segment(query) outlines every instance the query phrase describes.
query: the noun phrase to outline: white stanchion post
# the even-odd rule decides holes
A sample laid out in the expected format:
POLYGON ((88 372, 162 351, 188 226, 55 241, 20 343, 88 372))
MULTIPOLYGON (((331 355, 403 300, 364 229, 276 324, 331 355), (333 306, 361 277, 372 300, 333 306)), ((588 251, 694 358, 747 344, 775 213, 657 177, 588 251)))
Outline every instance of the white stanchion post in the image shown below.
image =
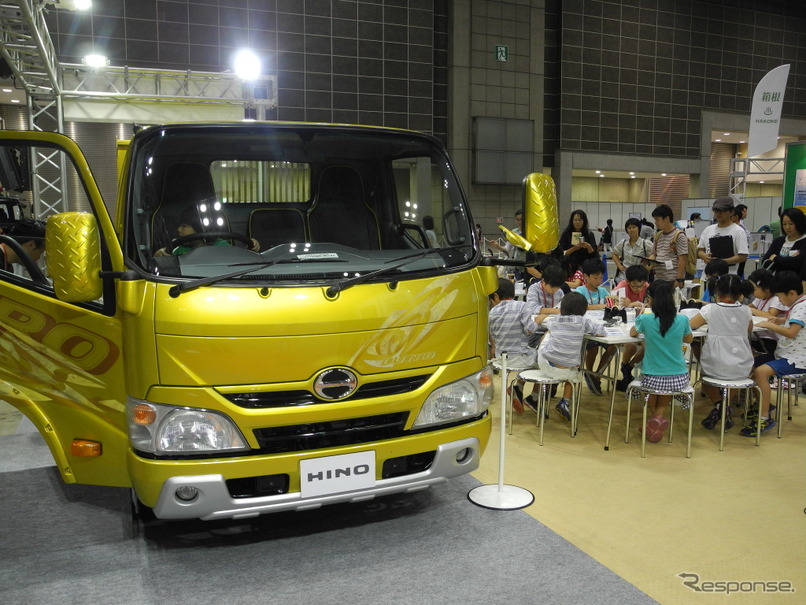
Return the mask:
POLYGON ((500 410, 500 434, 498 483, 482 485, 472 489, 468 494, 468 499, 476 505, 486 508, 498 510, 515 510, 527 507, 533 503, 534 495, 524 488, 504 484, 506 421, 507 379, 507 353, 501 353, 501 387, 500 410))

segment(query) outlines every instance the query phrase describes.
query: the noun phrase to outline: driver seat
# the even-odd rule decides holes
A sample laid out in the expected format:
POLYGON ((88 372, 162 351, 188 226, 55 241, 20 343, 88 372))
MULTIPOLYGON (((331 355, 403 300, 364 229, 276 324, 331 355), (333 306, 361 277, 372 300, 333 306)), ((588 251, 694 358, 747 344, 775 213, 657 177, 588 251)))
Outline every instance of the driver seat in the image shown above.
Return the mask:
MULTIPOLYGON (((168 166, 164 174, 162 192, 159 205, 153 213, 151 222, 152 230, 152 242, 154 251, 169 246, 171 241, 178 236, 177 231, 180 221, 179 217, 187 207, 201 204, 202 202, 215 203, 216 193, 211 173, 206 165, 194 163, 175 163, 168 166)), ((230 231, 229 225, 224 213, 220 212, 224 222, 223 226, 209 230, 230 231)), ((217 214, 216 223, 219 218, 217 214)))

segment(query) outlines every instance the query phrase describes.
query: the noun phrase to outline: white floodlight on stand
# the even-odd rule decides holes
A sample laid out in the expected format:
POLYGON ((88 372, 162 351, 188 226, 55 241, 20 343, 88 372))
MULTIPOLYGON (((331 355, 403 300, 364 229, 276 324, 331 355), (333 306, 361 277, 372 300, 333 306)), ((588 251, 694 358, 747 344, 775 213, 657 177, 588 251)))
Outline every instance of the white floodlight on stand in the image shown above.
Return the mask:
POLYGON ((248 81, 257 79, 261 74, 261 62, 259 58, 253 51, 246 49, 242 49, 236 53, 233 64, 234 72, 240 79, 248 81))

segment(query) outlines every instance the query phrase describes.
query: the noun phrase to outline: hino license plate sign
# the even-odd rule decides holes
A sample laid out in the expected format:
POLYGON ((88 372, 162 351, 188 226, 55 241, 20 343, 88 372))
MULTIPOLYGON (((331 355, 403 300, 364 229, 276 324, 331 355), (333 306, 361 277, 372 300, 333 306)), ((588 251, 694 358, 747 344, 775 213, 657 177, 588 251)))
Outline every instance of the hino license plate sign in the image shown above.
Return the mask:
POLYGON ((368 451, 349 454, 310 459, 300 461, 301 497, 307 498, 369 488, 375 486, 375 451, 368 451))

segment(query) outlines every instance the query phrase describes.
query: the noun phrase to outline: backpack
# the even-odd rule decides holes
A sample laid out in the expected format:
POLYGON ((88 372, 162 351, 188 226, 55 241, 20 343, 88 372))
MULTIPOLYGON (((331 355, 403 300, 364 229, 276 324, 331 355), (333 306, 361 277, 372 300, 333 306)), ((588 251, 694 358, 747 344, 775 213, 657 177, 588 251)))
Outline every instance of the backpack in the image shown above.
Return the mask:
MULTIPOLYGON (((685 265, 685 273, 689 275, 695 275, 697 268, 697 251, 698 241, 696 237, 689 237, 687 240, 687 253, 685 265)), ((670 246, 674 251, 676 248, 677 240, 684 231, 678 228, 672 238, 670 246)), ((654 242, 657 246, 657 242, 662 232, 658 231, 654 237, 654 242)))

